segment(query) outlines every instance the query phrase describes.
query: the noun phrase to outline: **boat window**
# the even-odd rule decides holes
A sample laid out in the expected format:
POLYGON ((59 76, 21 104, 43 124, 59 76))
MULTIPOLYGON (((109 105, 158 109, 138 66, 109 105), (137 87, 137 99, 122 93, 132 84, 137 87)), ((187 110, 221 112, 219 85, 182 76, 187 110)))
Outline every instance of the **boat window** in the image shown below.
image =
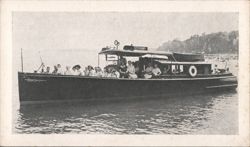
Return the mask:
POLYGON ((161 70, 163 75, 166 75, 170 73, 170 65, 166 64, 168 65, 162 65, 162 66, 161 70))
POLYGON ((176 73, 177 71, 177 65, 172 65, 172 69, 171 67, 172 71, 172 73, 176 73))
POLYGON ((106 61, 117 61, 118 59, 118 57, 114 55, 106 55, 106 61))
POLYGON ((179 69, 181 73, 182 72, 184 71, 183 66, 184 65, 179 65, 179 69))
POLYGON ((184 66, 182 65, 172 65, 172 73, 176 74, 177 73, 183 73, 184 71, 184 66))

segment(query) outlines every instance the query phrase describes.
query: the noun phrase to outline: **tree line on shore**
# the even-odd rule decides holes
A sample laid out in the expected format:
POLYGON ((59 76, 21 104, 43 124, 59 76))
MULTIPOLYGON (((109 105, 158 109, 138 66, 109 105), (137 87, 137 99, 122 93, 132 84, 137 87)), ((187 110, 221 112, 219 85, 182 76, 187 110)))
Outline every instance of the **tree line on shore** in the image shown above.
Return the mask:
POLYGON ((189 38, 183 41, 178 40, 180 39, 175 39, 171 41, 168 41, 162 44, 158 49, 159 50, 174 52, 187 53, 195 53, 216 54, 236 54, 238 53, 239 39, 239 35, 238 31, 232 31, 230 32, 220 32, 208 34, 203 33, 200 35, 193 35, 189 38))

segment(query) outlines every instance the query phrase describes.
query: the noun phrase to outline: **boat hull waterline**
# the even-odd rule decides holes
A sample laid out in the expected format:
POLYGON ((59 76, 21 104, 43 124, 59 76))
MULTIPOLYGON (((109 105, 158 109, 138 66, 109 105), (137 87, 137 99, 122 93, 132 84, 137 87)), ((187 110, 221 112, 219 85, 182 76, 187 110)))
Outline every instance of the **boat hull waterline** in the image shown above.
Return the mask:
POLYGON ((162 96, 166 97, 176 95, 187 95, 212 91, 232 90, 237 88, 237 81, 236 77, 230 74, 221 76, 205 77, 190 78, 148 79, 126 79, 104 78, 93 77, 77 76, 73 76, 44 74, 28 73, 18 72, 19 94, 20 104, 33 104, 37 103, 60 102, 88 101, 104 101, 124 99, 126 100, 134 98, 144 98, 162 96))

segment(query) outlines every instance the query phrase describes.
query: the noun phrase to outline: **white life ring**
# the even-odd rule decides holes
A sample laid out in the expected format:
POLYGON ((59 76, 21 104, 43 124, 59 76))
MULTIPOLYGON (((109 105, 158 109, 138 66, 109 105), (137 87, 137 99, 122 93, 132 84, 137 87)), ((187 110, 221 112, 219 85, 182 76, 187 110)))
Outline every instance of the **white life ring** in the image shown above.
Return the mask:
POLYGON ((192 64, 189 68, 189 74, 191 77, 195 77, 197 74, 197 68, 193 65, 192 64))

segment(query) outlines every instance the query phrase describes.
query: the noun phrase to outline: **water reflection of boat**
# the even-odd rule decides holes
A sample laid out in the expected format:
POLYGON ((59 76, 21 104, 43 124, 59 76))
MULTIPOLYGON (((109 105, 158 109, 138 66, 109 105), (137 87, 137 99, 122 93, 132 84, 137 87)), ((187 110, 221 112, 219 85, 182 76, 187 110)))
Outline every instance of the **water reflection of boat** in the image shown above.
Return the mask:
POLYGON ((111 49, 106 49, 101 51, 99 55, 106 54, 106 61, 108 55, 117 56, 117 61, 115 66, 118 66, 121 59, 132 57, 137 57, 139 61, 136 61, 139 69, 138 78, 134 79, 122 78, 92 77, 84 76, 64 75, 42 74, 36 73, 18 72, 19 88, 19 95, 21 104, 48 102, 70 101, 68 102, 79 101, 99 101, 103 100, 105 101, 123 99, 140 98, 160 96, 187 95, 211 91, 231 90, 237 88, 237 78, 228 71, 214 74, 212 70, 212 63, 203 62, 202 56, 193 56, 190 54, 186 55, 182 54, 183 55, 178 54, 178 58, 182 57, 186 60, 176 60, 177 54, 165 52, 153 51, 149 51, 145 48, 138 50, 134 46, 133 50, 123 49, 125 50, 111 49), (153 63, 157 63, 162 71, 164 68, 168 68, 168 72, 156 77, 149 79, 143 78, 142 74, 145 67, 149 62, 153 63), (164 59, 160 57, 164 55, 164 59), (190 61, 186 61, 188 57, 190 61))
POLYGON ((228 135, 237 133, 237 113, 237 93, 229 91, 231 92, 205 93, 189 96, 176 96, 165 99, 164 97, 155 99, 156 98, 151 97, 143 101, 139 99, 128 101, 126 100, 112 103, 108 102, 78 103, 71 104, 65 103, 60 104, 56 103, 52 103, 44 105, 22 105, 19 110, 17 122, 14 131, 24 134, 29 133, 41 133, 45 134, 58 133, 77 133, 94 134, 98 133, 113 134, 163 134, 161 133, 170 134, 180 132, 177 134, 193 134, 197 132, 196 134, 206 133, 209 134, 219 133, 228 135), (141 132, 135 131, 136 127, 145 131, 141 132), (220 117, 217 116, 221 113, 220 117))

